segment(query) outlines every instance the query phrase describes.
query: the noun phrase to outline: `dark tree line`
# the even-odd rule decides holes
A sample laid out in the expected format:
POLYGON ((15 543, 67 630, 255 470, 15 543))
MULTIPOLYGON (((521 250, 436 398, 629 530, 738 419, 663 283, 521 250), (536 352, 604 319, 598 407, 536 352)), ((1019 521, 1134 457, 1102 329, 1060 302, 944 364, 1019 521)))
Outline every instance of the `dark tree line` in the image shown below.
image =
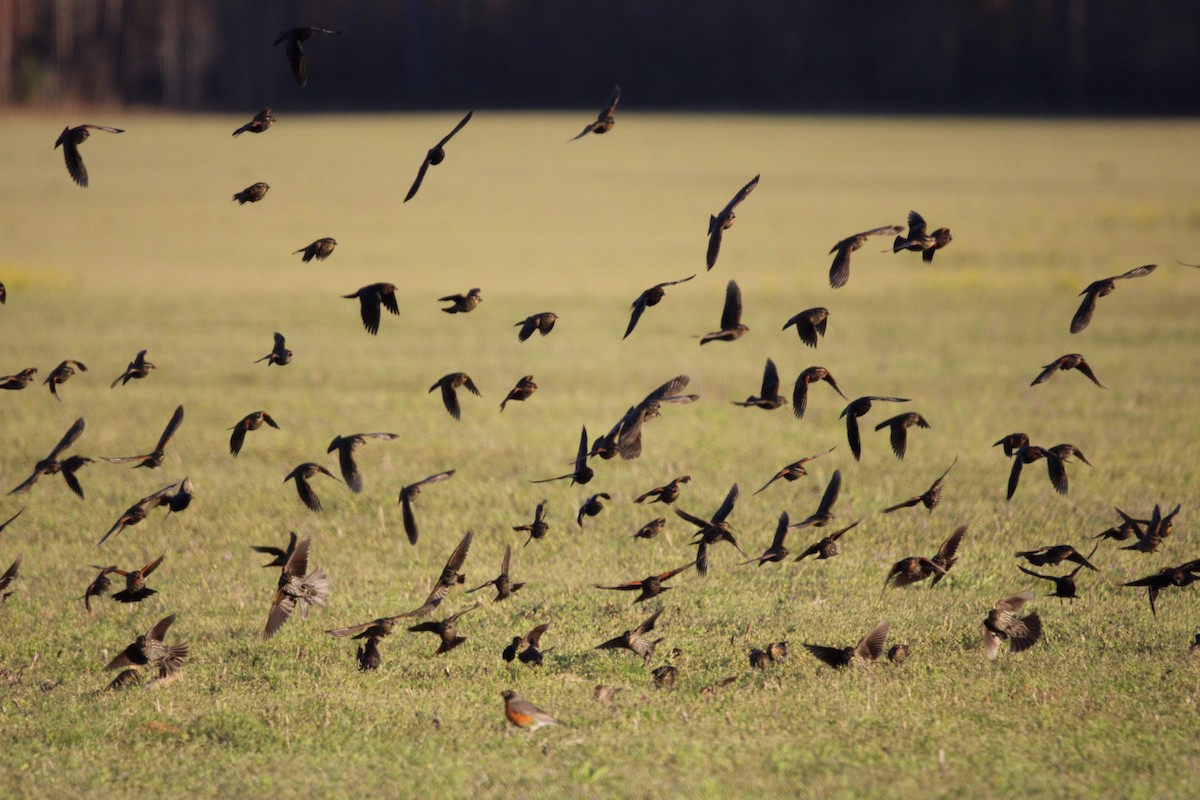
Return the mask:
POLYGON ((0 104, 105 103, 244 111, 270 104, 305 110, 494 107, 600 107, 614 82, 623 85, 626 107, 673 109, 1075 113, 1194 113, 1200 109, 1200 2, 1189 0, 866 0, 855 2, 800 0, 186 0, 0 0, 0 104), (298 24, 345 29, 346 35, 309 40, 310 82, 304 90, 294 84, 282 47, 271 47, 277 30, 298 24))

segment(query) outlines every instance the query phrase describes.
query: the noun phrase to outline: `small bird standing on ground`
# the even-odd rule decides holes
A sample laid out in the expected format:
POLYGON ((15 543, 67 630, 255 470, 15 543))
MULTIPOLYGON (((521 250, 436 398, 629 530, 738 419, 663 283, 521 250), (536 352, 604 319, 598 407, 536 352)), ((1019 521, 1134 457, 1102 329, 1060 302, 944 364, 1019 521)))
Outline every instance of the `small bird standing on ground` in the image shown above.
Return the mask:
POLYGON ((74 182, 82 188, 87 188, 89 184, 88 172, 77 147, 89 138, 91 130, 99 130, 115 134, 124 133, 123 129, 91 124, 84 124, 73 128, 65 127, 56 141, 54 149, 62 146, 67 169, 74 182))
POLYGON ((420 167, 414 182, 405 197, 403 202, 406 202, 414 197, 418 191, 430 166, 438 165, 444 162, 445 154, 444 146, 469 122, 473 115, 473 110, 467 113, 448 134, 444 137, 433 147, 429 149, 420 167))
POLYGON ((571 141, 577 140, 589 133, 603 134, 611 130, 615 123, 614 112, 620 98, 621 91, 619 85, 615 85, 607 105, 599 113, 596 120, 590 123, 575 137, 571 141))
POLYGON ((711 270, 716 264, 722 242, 723 232, 732 226, 736 217, 734 210, 753 190, 759 182, 760 174, 756 176, 740 189, 719 214, 710 217, 708 228, 709 241, 706 256, 707 269, 711 270))
POLYGON ((513 636, 510 644, 506 646, 502 652, 503 661, 510 663, 515 660, 535 666, 541 665, 543 660, 543 653, 540 649, 540 639, 550 627, 550 623, 544 623, 536 626, 523 636, 513 636))
POLYGON ((112 382, 109 388, 115 388, 118 383, 125 385, 129 380, 136 379, 142 379, 148 376, 150 372, 156 369, 156 365, 146 360, 146 356, 147 350, 143 349, 137 353, 134 360, 130 362, 125 371, 112 382))
POLYGON ((514 726, 532 731, 547 725, 565 724, 540 709, 510 690, 505 690, 501 694, 505 702, 505 716, 514 726))

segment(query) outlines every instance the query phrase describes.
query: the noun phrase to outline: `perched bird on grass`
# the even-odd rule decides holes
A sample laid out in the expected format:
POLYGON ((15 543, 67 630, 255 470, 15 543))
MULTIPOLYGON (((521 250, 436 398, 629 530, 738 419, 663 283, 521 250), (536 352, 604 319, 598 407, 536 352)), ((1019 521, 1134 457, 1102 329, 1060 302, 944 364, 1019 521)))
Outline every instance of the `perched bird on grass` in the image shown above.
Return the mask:
POLYGON ((523 342, 527 340, 536 332, 540 333, 543 337, 549 334, 553 329, 559 316, 552 312, 540 312, 515 323, 514 327, 521 327, 518 336, 519 341, 523 342))
POLYGON ((820 661, 834 668, 850 667, 865 668, 869 667, 883 655, 885 641, 889 631, 889 622, 883 621, 868 633, 854 646, 841 648, 803 643, 803 647, 820 661))
POLYGON ((232 431, 229 448, 232 455, 236 457, 242 449, 247 432, 258 430, 265 423, 270 427, 278 430, 279 426, 273 418, 265 411, 260 410, 247 415, 234 426, 228 429, 232 431))
POLYGON ((479 607, 479 602, 447 618, 437 621, 430 621, 419 623, 408 628, 409 632, 429 632, 437 634, 441 640, 435 655, 441 655, 457 647, 466 641, 467 637, 458 635, 457 620, 465 614, 479 607))
POLYGON ((773 360, 767 359, 765 367, 759 396, 750 396, 743 402, 734 401, 733 404, 744 407, 756 407, 766 410, 773 410, 787 403, 786 398, 779 393, 780 380, 777 368, 773 360))
POLYGON ((590 123, 577 135, 570 141, 575 141, 590 133, 599 135, 608 132, 615 124, 614 112, 620 98, 621 91, 619 85, 615 85, 607 105, 599 113, 596 120, 590 123))
POLYGON ((323 607, 327 605, 330 588, 329 582, 321 567, 315 567, 309 573, 308 560, 312 537, 305 535, 296 545, 283 566, 264 630, 263 637, 270 638, 281 628, 298 605, 302 617, 306 617, 310 606, 315 604, 323 607))
POLYGON ((112 382, 110 388, 115 388, 118 383, 123 385, 134 379, 142 379, 148 376, 150 372, 156 369, 156 365, 146 360, 146 356, 147 350, 143 349, 137 353, 134 360, 129 363, 125 371, 112 382))
POLYGON ((236 137, 243 133, 247 132, 257 134, 264 132, 276 121, 271 108, 264 108, 255 114, 251 121, 241 126, 232 133, 232 137, 236 137))
POLYGON ((505 702, 505 716, 515 726, 532 731, 547 725, 566 724, 548 714, 510 690, 505 690, 501 694, 505 702))
POLYGON ((399 316, 400 312, 396 295, 396 286, 392 283, 379 282, 362 287, 354 293, 341 296, 345 299, 358 299, 360 303, 360 314, 365 330, 372 335, 377 335, 381 319, 381 307, 387 309, 389 313, 399 316))
POLYGON ((1042 627, 1040 617, 1036 612, 1028 614, 1024 618, 1017 616, 1034 596, 1033 592, 1025 591, 999 600, 984 620, 981 629, 986 656, 993 661, 998 655, 1003 641, 1008 640, 1012 653, 1021 652, 1033 646, 1042 636, 1042 627))
POLYGON ((400 434, 385 432, 375 432, 373 433, 360 433, 348 436, 336 435, 327 448, 327 454, 337 451, 340 470, 347 485, 354 493, 361 493, 363 489, 363 484, 361 472, 354 457, 354 452, 361 446, 365 445, 368 439, 393 440, 400 438, 400 434))
POLYGON ((421 186, 429 167, 441 164, 444 160, 446 154, 444 149, 447 143, 469 122, 473 115, 473 110, 467 113, 448 134, 441 139, 436 145, 428 150, 415 179, 404 199, 404 203, 414 197, 421 186))
POLYGON ((926 491, 921 494, 884 509, 884 513, 890 513, 905 508, 922 505, 931 512, 942 500, 942 487, 946 478, 957 462, 957 456, 955 460, 946 470, 926 491))
POLYGON ((538 504, 536 508, 533 522, 525 525, 514 526, 513 530, 517 532, 529 532, 530 535, 523 546, 527 546, 529 542, 535 539, 542 539, 549 532, 549 526, 545 519, 545 514, 546 506, 548 501, 544 499, 538 504))
POLYGON ((623 339, 630 335, 638 323, 646 308, 657 305, 665 295, 665 287, 671 286, 692 280, 695 276, 694 274, 686 278, 657 284, 642 292, 631 304, 631 316, 623 339))
POLYGON ((532 375, 526 375, 519 379, 517 383, 500 404, 500 411, 504 411, 508 402, 513 401, 523 402, 530 397, 537 391, 538 387, 534 381, 532 375))
POLYGON ((285 484, 288 480, 294 480, 300 498, 306 507, 315 512, 321 512, 323 508, 319 498, 308 481, 319 473, 337 480, 324 466, 311 462, 305 462, 294 468, 284 479, 285 484))
POLYGON ((736 217, 734 210, 753 191, 759 181, 761 175, 757 175, 741 188, 723 209, 716 216, 711 216, 708 225, 708 235, 709 239, 706 256, 706 263, 707 267, 710 271, 716 264, 722 242, 723 232, 732 226, 736 217))
POLYGON ((660 608, 636 627, 598 645, 595 649, 626 649, 643 658, 644 667, 648 665, 661 638, 652 640, 646 638, 646 634, 654 630, 657 620, 664 609, 660 608))
POLYGON ((65 127, 55 143, 54 149, 62 146, 67 169, 74 182, 82 188, 87 188, 89 184, 88 172, 77 147, 89 138, 91 130, 98 130, 116 134, 123 133, 123 129, 91 124, 84 124, 74 127, 65 127))
POLYGON ((165 449, 181 425, 184 417, 184 407, 179 404, 163 431, 154 449, 150 453, 126 457, 109 458, 105 456, 104 460, 110 463, 117 464, 136 462, 135 468, 159 468, 165 459, 165 449))
POLYGON ((457 420, 461 420, 461 410, 456 390, 461 387, 465 387, 468 391, 477 396, 482 397, 481 393, 469 375, 463 372, 454 372, 446 375, 439 379, 429 388, 428 393, 432 393, 436 389, 440 388, 443 404, 450 415, 457 420))
POLYGON ((406 485, 401 488, 398 502, 402 507, 402 518, 405 531, 411 544, 415 545, 419 537, 419 530, 413 510, 413 504, 424 486, 446 480, 452 477, 456 471, 452 469, 434 474, 412 484, 406 485))
POLYGON ((739 338, 750 329, 741 323, 742 311, 742 298, 740 289, 735 281, 731 280, 727 285, 725 301, 723 307, 719 330, 704 335, 700 340, 701 345, 713 341, 723 341, 730 342, 739 338))
POLYGON ((845 407, 840 416, 846 420, 847 434, 850 448, 856 460, 861 460, 861 443, 858 422, 858 418, 863 416, 871 410, 873 403, 877 401, 896 402, 909 402, 908 398, 876 396, 864 396, 855 399, 845 407))
POLYGON ((306 246, 293 252, 293 255, 302 253, 302 263, 310 263, 314 258, 319 261, 323 261, 331 255, 338 243, 333 237, 324 237, 318 239, 306 246))
POLYGON ((56 400, 61 401, 57 391, 57 387, 64 383, 76 374, 76 369, 82 372, 87 372, 87 367, 83 363, 76 360, 67 359, 62 362, 52 370, 43 382, 43 385, 49 384, 49 390, 56 400))
POLYGON ((513 636, 511 643, 502 650, 502 657, 504 661, 510 663, 515 660, 532 665, 540 665, 543 659, 540 647, 540 639, 548 630, 551 624, 545 623, 536 626, 523 636, 513 636))
POLYGON ((636 604, 655 597, 672 588, 663 584, 671 578, 693 567, 696 562, 691 562, 680 567, 655 575, 648 576, 640 580, 636 580, 617 585, 607 586, 597 584, 596 588, 607 590, 626 591, 639 591, 638 595, 632 602, 636 604))
POLYGON ((945 227, 937 229, 931 233, 927 233, 927 224, 921 215, 914 211, 910 211, 908 217, 909 230, 906 236, 898 235, 894 241, 892 252, 898 252, 905 250, 921 252, 923 261, 927 263, 931 263, 937 250, 946 247, 952 240, 950 229, 945 227))
POLYGON ((148 665, 158 670, 159 677, 163 678, 177 671, 182 665, 189 653, 189 644, 182 642, 168 646, 164 644, 166 633, 176 619, 176 615, 172 614, 157 622, 145 635, 139 635, 135 641, 113 659, 104 669, 108 671, 124 667, 148 665))
POLYGON ((0 376, 0 389, 18 391, 27 388, 33 381, 39 369, 33 367, 26 368, 14 375, 0 376))
POLYGON ((467 591, 467 593, 473 593, 489 586, 494 586, 497 592, 495 602, 503 601, 527 585, 523 582, 517 583, 511 581, 510 574, 511 546, 506 546, 499 576, 479 586, 467 591))
POLYGON ((799 312, 787 320, 782 331, 794 325, 801 341, 806 345, 812 348, 816 348, 818 344, 818 337, 825 336, 829 313, 827 308, 821 307, 816 307, 799 312))
POLYGON ((1037 385, 1046 382, 1058 371, 1076 370, 1084 375, 1096 385, 1101 388, 1105 388, 1096 377, 1089 364, 1082 355, 1075 353, 1061 356, 1043 367, 1043 371, 1031 382, 1031 386, 1037 385))
POLYGON ((848 282, 850 273, 850 258, 851 254, 861 248, 866 242, 868 237, 876 235, 899 235, 903 230, 902 226, 894 225, 881 227, 853 235, 840 241, 831 248, 830 254, 837 252, 829 270, 829 280, 831 288, 841 288, 848 282))
POLYGON ((681 485, 691 481, 690 475, 685 475, 673 479, 664 486, 656 487, 644 493, 635 499, 634 503, 641 503, 648 500, 652 503, 658 502, 669 505, 677 500, 681 492, 681 485))
POLYGON ((481 292, 481 288, 472 288, 465 294, 454 294, 438 298, 438 302, 450 302, 452 306, 440 309, 449 314, 467 313, 475 309, 482 300, 481 292))
POLYGON ((313 35, 318 33, 338 36, 342 35, 343 30, 333 30, 308 26, 279 30, 274 43, 273 47, 285 42, 285 52, 292 72, 297 83, 301 86, 306 86, 308 77, 306 56, 301 43, 306 41, 313 35))
POLYGON ((584 517, 595 517, 604 509, 603 500, 611 500, 610 494, 602 492, 589 496, 581 506, 577 514, 577 525, 582 529, 584 517))
POLYGON ((893 451, 897 458, 903 460, 906 452, 908 428, 915 426, 925 429, 929 429, 930 425, 920 413, 910 412, 895 416, 875 426, 877 431, 887 427, 890 432, 890 441, 893 451))
POLYGON ((275 332, 273 348, 271 352, 252 363, 259 363, 265 360, 268 362, 268 367, 272 365, 286 365, 291 362, 293 356, 293 352, 285 347, 285 338, 283 334, 275 332))
POLYGON ((61 474, 70 489, 82 499, 84 496, 84 491, 75 474, 80 468, 89 463, 93 463, 92 459, 77 455, 60 460, 59 456, 76 442, 84 431, 85 422, 82 417, 75 421, 47 456, 36 463, 32 474, 14 489, 10 490, 8 494, 22 494, 28 492, 40 476, 47 475, 61 474))
POLYGON ((1149 264, 1132 269, 1122 274, 1099 280, 1089 284, 1080 294, 1085 297, 1073 318, 1069 330, 1073 334, 1079 333, 1087 327, 1092 318, 1097 299, 1110 294, 1116 289, 1115 281, 1123 279, 1131 279, 1148 275, 1156 269, 1157 264, 1149 264))
POLYGON ((157 593, 145 585, 149 575, 155 571, 165 558, 165 553, 138 570, 128 571, 113 568, 111 572, 125 577, 126 585, 124 589, 113 594, 112 600, 123 603, 136 603, 157 593))
POLYGON ((232 195, 232 199, 242 205, 249 203, 256 203, 262 200, 270 188, 269 184, 262 182, 257 182, 232 195))
POLYGON ((753 494, 757 494, 763 491, 778 479, 783 479, 788 482, 793 482, 807 475, 808 473, 804 465, 810 461, 832 452, 836 448, 832 448, 827 451, 803 458, 787 465, 780 470, 762 487, 753 494))

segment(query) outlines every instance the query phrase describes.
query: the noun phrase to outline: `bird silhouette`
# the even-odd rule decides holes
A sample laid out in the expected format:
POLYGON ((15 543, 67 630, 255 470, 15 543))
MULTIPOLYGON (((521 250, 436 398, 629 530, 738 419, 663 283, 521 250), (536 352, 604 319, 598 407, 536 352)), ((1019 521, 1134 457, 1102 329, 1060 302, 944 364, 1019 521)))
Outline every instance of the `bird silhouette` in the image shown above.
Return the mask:
POLYGON ((426 616, 439 606, 454 585, 465 583, 465 575, 461 571, 473 539, 473 531, 468 531, 460 542, 452 552, 425 601, 422 605, 413 610, 399 616, 404 617, 421 617, 426 616))
POLYGON ((445 157, 445 146, 470 120, 473 114, 473 110, 467 113, 448 134, 444 137, 433 147, 428 150, 415 179, 404 199, 406 203, 416 195, 425 177, 427 171, 430 166, 442 164, 445 157))
POLYGON ((853 523, 826 536, 806 549, 798 555, 795 561, 800 561, 810 556, 814 556, 819 560, 831 558, 839 554, 840 550, 837 544, 838 540, 849 531, 858 526, 862 520, 858 520, 853 523))
POLYGON ((929 429, 930 425, 920 413, 910 412, 895 416, 876 425, 875 430, 880 430, 886 427, 890 430, 890 441, 892 449, 897 458, 903 460, 906 453, 908 428, 915 426, 925 429, 929 429))
POLYGON ((105 667, 105 672, 125 667, 149 665, 156 669, 160 678, 164 678, 180 669, 189 652, 189 643, 183 642, 168 646, 164 644, 167 631, 176 619, 176 614, 172 614, 157 622, 145 635, 140 635, 105 667))
POLYGON ((354 457, 354 452, 360 447, 366 444, 368 439, 393 440, 400 438, 399 434, 384 432, 359 433, 348 436, 336 435, 329 445, 326 452, 331 453, 337 451, 340 470, 348 487, 355 493, 361 493, 363 489, 363 484, 361 472, 354 457))
POLYGON ((1012 653, 1021 652, 1031 647, 1040 639, 1042 632, 1041 620, 1036 612, 1029 614, 1023 618, 1017 616, 1034 596, 1031 591, 1025 591, 999 600, 985 618, 981 627, 985 653, 990 660, 994 660, 998 655, 1003 641, 1008 640, 1012 653))
POLYGON ((818 338, 825 335, 829 313, 827 308, 821 307, 816 307, 799 312, 788 319, 781 330, 785 330, 794 325, 801 341, 806 345, 812 348, 816 348, 818 344, 818 338))
POLYGON ((259 363, 265 360, 268 362, 268 367, 272 365, 286 365, 292 361, 293 352, 285 347, 285 338, 282 333, 274 332, 274 343, 272 351, 253 363, 259 363))
POLYGON ((921 252, 923 261, 927 263, 931 263, 937 250, 945 247, 953 240, 949 228, 939 228, 931 233, 927 233, 927 224, 920 214, 914 211, 910 211, 908 217, 909 230, 906 236, 898 235, 894 241, 892 252, 898 252, 905 250, 921 252))
POLYGON ((733 509, 739 495, 738 485, 734 483, 722 503, 708 521, 676 507, 674 509, 676 515, 696 526, 694 543, 698 548, 695 563, 697 571, 700 575, 707 575, 708 559, 707 552, 709 547, 723 541, 732 544, 744 558, 748 558, 747 554, 742 550, 731 532, 727 518, 733 509))
POLYGON ((1122 274, 1099 280, 1090 284, 1079 294, 1085 297, 1073 318, 1070 327, 1070 333, 1075 334, 1085 329, 1091 321, 1098 298, 1111 294, 1116 288, 1115 281, 1119 280, 1136 278, 1148 275, 1157 268, 1157 264, 1149 264, 1132 269, 1122 274))
POLYGON ((438 302, 450 302, 452 306, 440 309, 449 314, 467 313, 475 309, 482 300, 481 292, 481 288, 471 288, 467 294, 454 294, 438 298, 438 302))
POLYGON ((768 562, 780 562, 790 554, 784 543, 789 529, 789 517, 786 511, 780 514, 772 542, 762 555, 756 558, 750 558, 742 564, 756 563, 759 567, 768 562))
POLYGON ((744 407, 757 407, 766 410, 773 410, 787 403, 786 398, 779 393, 780 380, 777 368, 773 360, 767 359, 764 370, 761 388, 759 396, 750 396, 743 402, 734 401, 734 404, 744 407))
POLYGON ((1083 565, 1079 565, 1067 575, 1061 576, 1044 575, 1018 565, 1018 569, 1024 573, 1037 578, 1052 581, 1055 585, 1054 592, 1047 596, 1060 598, 1060 604, 1063 599, 1073 600, 1078 598, 1074 577, 1083 569, 1083 565))
POLYGON ((802 419, 806 411, 808 398, 808 391, 810 384, 816 381, 823 381, 829 384, 844 399, 848 399, 838 386, 832 374, 826 368, 819 366, 812 366, 803 370, 798 377, 793 390, 792 404, 793 412, 797 419, 802 419))
POLYGON ((411 544, 416 545, 419 537, 419 531, 413 510, 413 504, 424 486, 450 479, 457 471, 452 469, 431 475, 415 483, 403 486, 400 491, 398 503, 402 506, 402 518, 405 531, 411 544))
POLYGON ((110 571, 125 578, 126 587, 122 590, 113 594, 112 600, 123 603, 136 603, 157 593, 156 591, 146 586, 146 580, 161 564, 165 558, 165 553, 153 561, 147 564, 138 570, 132 571, 114 569, 110 571))
POLYGON ((103 544, 107 539, 120 533, 127 527, 135 525, 144 520, 150 511, 168 502, 175 484, 171 484, 151 494, 138 500, 123 513, 98 542, 97 546, 103 544))
POLYGON ((509 663, 515 660, 534 666, 540 666, 543 661, 543 652, 540 648, 541 637, 548 631, 550 624, 544 623, 536 626, 523 636, 513 636, 511 643, 502 650, 502 658, 509 663))
POLYGON ((855 399, 845 407, 840 416, 846 419, 846 424, 849 446, 856 460, 860 460, 861 454, 861 443, 858 422, 858 418, 863 416, 871 410, 873 403, 877 401, 896 402, 909 402, 908 398, 873 396, 864 396, 855 399))
POLYGON ((508 402, 513 401, 523 402, 529 398, 538 388, 531 375, 526 375, 519 379, 517 383, 500 404, 500 411, 504 411, 508 402))
POLYGON ((14 489, 10 490, 8 494, 22 494, 28 492, 40 476, 47 475, 61 474, 70 489, 82 499, 84 496, 84 491, 75 474, 81 468, 88 463, 92 463, 92 459, 78 455, 59 460, 59 456, 76 442, 84 431, 85 423, 83 418, 78 418, 46 457, 36 463, 32 474, 14 489))
POLYGON ((343 30, 333 30, 316 27, 306 26, 278 31, 273 47, 285 42, 285 52, 292 72, 296 81, 301 87, 306 86, 308 78, 306 56, 301 44, 317 33, 333 35, 342 35, 343 30))
POLYGON ((18 391, 27 388, 33 381, 39 369, 31 367, 23 369, 17 374, 0 377, 0 389, 18 391))
POLYGON ((232 431, 229 448, 232 455, 236 457, 241 452, 247 432, 258 430, 264 423, 273 428, 278 430, 279 426, 273 418, 265 411, 260 410, 247 415, 234 426, 228 429, 232 431))
POLYGON ((134 379, 142 379, 148 376, 150 372, 156 369, 156 365, 146 360, 146 356, 147 350, 143 349, 137 353, 133 361, 129 363, 125 371, 112 382, 109 388, 115 388, 119 382, 123 385, 134 379))
POLYGON ((517 532, 530 532, 530 537, 526 541, 523 547, 528 545, 531 540, 544 538, 549 530, 549 525, 545 521, 545 517, 547 500, 542 500, 535 509, 534 522, 524 525, 514 526, 513 530, 517 532))
POLYGON ((863 668, 869 667, 883 655, 885 641, 889 631, 889 622, 883 621, 870 631, 854 646, 841 648, 803 643, 803 647, 820 661, 834 668, 854 667, 863 668))
POLYGON ((905 508, 923 505, 931 512, 942 500, 942 486, 946 478, 957 462, 957 458, 940 477, 923 493, 884 509, 884 513, 890 513, 905 508))
POLYGON ((430 621, 419 623, 408 628, 409 632, 429 632, 437 634, 441 640, 435 655, 441 655, 457 647, 466 641, 467 637, 458 635, 457 620, 465 614, 479 607, 479 602, 451 616, 438 621, 430 621))
POLYGON ((1062 356, 1043 367, 1043 371, 1031 382, 1031 386, 1038 385, 1047 381, 1058 371, 1077 370, 1101 388, 1105 388, 1096 377, 1090 366, 1082 355, 1076 353, 1062 356))
MULTIPOLYGON (((610 437, 616 436, 616 448, 623 460, 629 460, 639 457, 642 451, 642 428, 647 421, 660 416, 663 404, 691 404, 700 398, 697 394, 681 394, 691 379, 686 375, 679 375, 664 383, 647 395, 641 402, 630 408, 610 433, 610 437)), ((601 452, 602 457, 612 457, 601 452)))
POLYGON ((514 324, 514 327, 521 327, 518 336, 519 341, 523 342, 529 339, 537 331, 544 337, 552 331, 558 318, 554 312, 542 312, 530 316, 514 324))
POLYGON ((243 133, 249 132, 256 134, 262 133, 270 127, 276 121, 271 108, 264 108, 255 114, 251 121, 240 127, 233 132, 231 136, 236 137, 243 133))
POLYGON ((625 631, 619 635, 598 645, 595 649, 626 649, 643 658, 643 666, 648 667, 650 661, 658 644, 662 639, 651 640, 646 638, 646 634, 654 630, 657 620, 664 609, 660 608, 634 628, 625 631))
POLYGON ((658 517, 648 522, 636 531, 633 535, 633 539, 653 539, 666 527, 666 519, 662 517, 658 517))
POLYGON ((285 549, 273 546, 262 546, 250 545, 251 549, 259 553, 272 556, 272 561, 262 566, 267 568, 274 567, 283 567, 287 562, 292 553, 295 549, 298 539, 295 532, 289 532, 289 542, 285 549))
POLYGON ((713 341, 733 341, 739 338, 750 329, 741 323, 742 311, 742 298, 740 290, 736 282, 731 279, 727 286, 725 299, 720 324, 720 330, 705 334, 700 340, 701 345, 713 341))
POLYGON ((306 507, 315 512, 321 512, 323 508, 319 498, 308 481, 319 473, 337 480, 324 466, 311 462, 305 462, 294 468, 284 479, 285 484, 288 480, 294 480, 300 498, 306 507))
POLYGON ((302 254, 302 263, 310 263, 314 258, 319 261, 323 261, 331 255, 338 243, 333 237, 324 237, 314 241, 308 245, 293 252, 292 255, 298 254, 302 254))
POLYGON ((329 581, 321 567, 315 567, 309 573, 308 562, 311 539, 307 534, 295 546, 282 568, 276 592, 270 608, 262 638, 272 638, 287 621, 298 605, 302 617, 306 617, 311 605, 327 606, 330 588, 329 581))
POLYGON ((762 492, 778 479, 783 479, 788 482, 793 482, 807 475, 808 473, 804 465, 810 461, 832 452, 835 448, 830 448, 829 450, 810 456, 802 458, 785 466, 780 470, 762 487, 753 494, 757 494, 762 492))
POLYGON ((1157 597, 1162 590, 1169 587, 1186 587, 1200 579, 1200 558, 1177 566, 1163 568, 1158 573, 1128 582, 1122 585, 1136 587, 1146 587, 1148 591, 1148 597, 1153 616, 1157 616, 1156 605, 1157 597))
POLYGON ((722 242, 723 232, 732 226, 736 217, 734 210, 753 190, 759 182, 760 174, 756 176, 740 189, 723 209, 716 216, 711 216, 708 225, 708 235, 709 239, 706 256, 707 269, 711 270, 716 264, 722 242))
POLYGON ((257 182, 232 195, 232 199, 242 205, 249 203, 256 203, 262 200, 271 187, 266 182, 257 182))
POLYGON ((993 447, 1002 445, 1005 456, 1010 458, 1023 446, 1030 444, 1030 440, 1027 434, 1020 432, 1016 432, 1007 435, 993 444, 993 447))
POLYGON ((637 497, 634 502, 641 503, 648 500, 652 503, 657 502, 669 505, 677 500, 681 492, 681 485, 691 481, 689 474, 672 479, 667 485, 654 488, 637 497))
POLYGON ((71 177, 78 186, 86 189, 89 185, 88 172, 77 147, 89 138, 91 130, 99 130, 115 134, 124 133, 123 129, 91 124, 84 124, 74 127, 65 127, 55 142, 54 150, 62 146, 66 166, 71 177))
POLYGON ((360 303, 360 314, 365 330, 372 335, 377 335, 381 318, 381 307, 387 309, 391 314, 399 316, 400 312, 396 296, 396 286, 390 283, 383 282, 372 284, 362 287, 354 293, 341 296, 345 299, 358 299, 360 303))
POLYGON ((577 140, 589 133, 602 134, 608 132, 616 124, 613 115, 620 98, 621 91, 619 85, 615 85, 607 105, 599 113, 596 120, 590 123, 575 137, 571 141, 577 140))
POLYGON ((577 514, 577 524, 581 529, 583 525, 584 516, 591 517, 597 516, 604 509, 603 500, 611 500, 611 495, 601 492, 589 496, 581 506, 577 514))
POLYGON ((58 394, 57 387, 65 382, 76 374, 76 368, 81 372, 87 372, 87 367, 83 363, 76 360, 67 359, 63 361, 52 370, 42 384, 44 385, 48 384, 51 393, 57 400, 61 402, 61 398, 58 394))
POLYGON ((1030 563, 1036 566, 1056 565, 1066 561, 1080 565, 1094 571, 1099 571, 1097 567, 1089 561, 1089 557, 1085 557, 1070 545, 1056 545, 1042 547, 1030 550, 1016 552, 1015 557, 1024 558, 1030 563))
POLYGON ((429 388, 428 393, 432 393, 436 389, 440 388, 443 404, 450 415, 457 420, 461 420, 461 411, 456 389, 465 386, 467 390, 476 396, 483 396, 468 374, 462 372, 457 372, 445 375, 436 382, 429 388))
POLYGON ((1044 458, 1047 464, 1049 478, 1056 491, 1061 494, 1066 494, 1068 487, 1067 475, 1062 459, 1048 450, 1039 446, 1026 444, 1014 451, 1007 491, 1007 499, 1011 500, 1018 485, 1023 466, 1044 458))
POLYGON ((9 588, 16 580, 19 576, 20 569, 23 562, 23 555, 19 555, 14 561, 5 571, 0 577, 0 603, 4 602, 16 591, 9 588))
POLYGON ((832 247, 829 253, 836 253, 829 272, 829 280, 831 288, 841 288, 848 282, 850 273, 850 260, 851 254, 861 248, 866 242, 868 237, 876 235, 899 235, 903 230, 903 226, 893 225, 874 229, 853 235, 840 241, 832 247))
POLYGON ((90 614, 92 611, 90 604, 90 600, 94 597, 102 597, 107 594, 111 586, 111 581, 107 575, 117 572, 118 568, 115 565, 102 567, 93 565, 93 569, 99 570, 98 574, 88 586, 83 597, 85 604, 85 610, 90 614))
POLYGON ((654 575, 648 576, 640 580, 634 580, 622 584, 607 586, 597 584, 596 588, 607 590, 626 591, 639 591, 638 595, 632 603, 636 604, 655 597, 672 588, 663 584, 668 580, 694 566, 696 562, 691 562, 678 568, 654 575))
POLYGON ((499 576, 481 585, 467 591, 467 593, 473 593, 489 586, 494 586, 497 592, 495 602, 503 601, 525 586, 525 582, 515 583, 511 581, 510 576, 511 546, 506 546, 505 553, 503 558, 499 576))
POLYGON ((578 484, 586 484, 593 478, 594 472, 587 463, 588 447, 586 426, 583 426, 573 471, 567 474, 547 479, 532 480, 531 483, 543 483, 570 478, 572 486, 578 484))
POLYGON ((150 453, 126 457, 109 458, 105 456, 104 460, 110 463, 117 464, 136 462, 135 468, 141 467, 154 469, 161 466, 165 458, 165 449, 181 425, 184 417, 184 407, 179 404, 163 431, 155 447, 150 453))
POLYGON ((675 285, 692 280, 695 276, 694 274, 686 278, 660 283, 642 292, 631 304, 631 316, 623 338, 627 338, 633 331, 646 309, 656 305, 665 297, 665 287, 675 285))
POLYGON ((810 516, 798 523, 793 523, 790 527, 798 529, 809 527, 823 527, 831 522, 834 516, 832 509, 836 502, 840 493, 842 478, 840 470, 835 470, 828 484, 816 511, 810 516))

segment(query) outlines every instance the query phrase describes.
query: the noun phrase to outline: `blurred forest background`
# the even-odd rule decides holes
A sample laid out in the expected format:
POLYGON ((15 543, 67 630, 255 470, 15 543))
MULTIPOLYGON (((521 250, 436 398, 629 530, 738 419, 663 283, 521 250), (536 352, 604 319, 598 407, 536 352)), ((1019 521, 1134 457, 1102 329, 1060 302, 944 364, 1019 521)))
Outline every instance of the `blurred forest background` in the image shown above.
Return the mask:
POLYGON ((529 108, 602 106, 614 82, 624 86, 626 106, 657 109, 1082 114, 1191 114, 1200 109, 1200 0, 865 0, 849 3, 808 0, 71 0, 0 0, 0 106, 125 105, 232 111, 293 102, 306 111, 492 107, 529 108), (293 82, 282 47, 271 47, 277 30, 302 24, 345 30, 345 35, 308 41, 310 81, 303 91, 293 82))

